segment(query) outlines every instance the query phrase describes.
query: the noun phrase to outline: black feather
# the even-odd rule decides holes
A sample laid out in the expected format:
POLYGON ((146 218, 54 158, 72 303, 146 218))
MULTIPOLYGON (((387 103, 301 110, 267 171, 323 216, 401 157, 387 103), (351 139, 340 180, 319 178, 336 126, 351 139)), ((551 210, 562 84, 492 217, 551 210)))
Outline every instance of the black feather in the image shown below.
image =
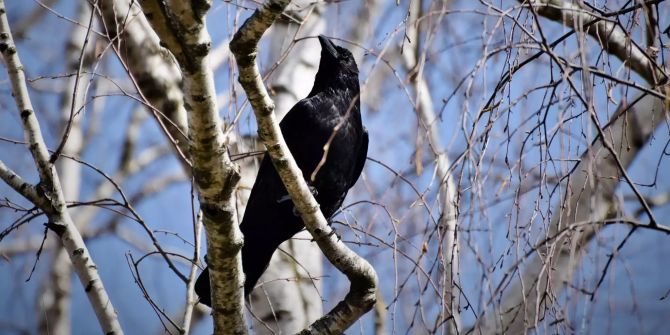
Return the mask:
MULTIPOLYGON (((318 36, 322 49, 320 63, 313 88, 307 97, 296 104, 279 124, 289 149, 308 182, 316 191, 316 198, 325 217, 330 218, 341 205, 348 191, 355 183, 362 171, 367 155, 368 135, 361 121, 359 95, 358 69, 352 54, 346 49, 335 45, 324 36, 318 36), (311 176, 324 155, 324 147, 339 124, 338 129, 331 141, 325 162, 319 169, 313 182, 311 176)), ((293 203, 286 197, 287 192, 269 157, 266 153, 262 160, 257 178, 251 192, 240 228, 244 236, 244 245, 242 251, 242 263, 246 278, 244 288, 247 297, 267 267, 274 252, 281 243, 289 239, 304 228, 301 218, 294 214, 293 203)), ((208 269, 204 270, 196 281, 195 290, 200 297, 200 302, 211 306, 208 269)))

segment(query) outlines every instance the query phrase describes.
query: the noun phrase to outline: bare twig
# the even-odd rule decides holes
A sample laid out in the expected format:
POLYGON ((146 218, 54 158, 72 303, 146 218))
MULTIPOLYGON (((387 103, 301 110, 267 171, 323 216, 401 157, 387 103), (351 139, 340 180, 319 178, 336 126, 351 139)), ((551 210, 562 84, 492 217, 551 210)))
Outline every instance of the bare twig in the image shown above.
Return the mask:
POLYGON ((215 333, 230 333, 243 334, 247 332, 243 306, 241 259, 240 251, 244 240, 238 226, 236 209, 235 192, 240 176, 228 153, 216 102, 216 95, 213 75, 208 62, 211 40, 205 25, 205 16, 211 5, 211 1, 197 1, 193 2, 173 1, 143 0, 141 4, 144 14, 164 45, 173 55, 180 67, 183 80, 184 102, 187 112, 190 143, 189 151, 193 167, 193 175, 203 216, 203 220, 207 235, 211 293, 212 297, 215 333))
POLYGON ((42 200, 35 202, 49 217, 49 227, 58 235, 69 255, 76 272, 82 284, 86 288, 86 292, 104 333, 122 334, 123 332, 118 321, 117 315, 104 287, 94 262, 79 232, 75 226, 67 210, 59 179, 54 167, 49 161, 49 155, 41 133, 40 127, 34 112, 28 93, 23 66, 20 61, 16 47, 11 34, 4 2, 0 0, 0 51, 6 63, 15 101, 19 111, 23 125, 24 135, 38 171, 40 179, 40 183, 34 190, 42 200))
MULTIPOLYGON (((584 31, 597 40, 604 50, 622 60, 628 66, 643 77, 653 86, 667 83, 668 77, 664 70, 644 50, 633 41, 617 22, 604 19, 587 9, 582 8, 578 3, 561 0, 528 0, 529 5, 535 9, 539 15, 564 24, 567 27, 571 27, 598 19, 593 26, 584 31)), ((650 4, 659 1, 649 1, 650 4)), ((518 0, 525 3, 527 0, 518 0)))
MULTIPOLYGON (((459 280, 458 276, 459 258, 459 245, 457 227, 458 203, 456 185, 450 169, 452 165, 446 152, 442 147, 438 119, 434 111, 430 87, 423 73, 427 51, 420 48, 420 29, 418 19, 420 18, 421 6, 420 2, 416 1, 410 11, 406 29, 406 33, 411 42, 411 50, 407 50, 402 54, 403 64, 415 88, 416 100, 415 112, 421 127, 427 134, 418 136, 416 155, 416 161, 420 162, 423 136, 427 137, 429 146, 435 159, 437 179, 442 206, 438 225, 441 236, 443 254, 442 259, 444 270, 442 279, 444 288, 443 299, 442 318, 449 334, 457 334, 461 328, 461 324, 459 300, 460 292, 456 290, 459 280)), ((424 46, 430 46, 435 35, 435 31, 440 25, 447 6, 447 1, 439 1, 434 3, 441 14, 433 24, 426 28, 424 46)), ((417 170, 420 174, 421 164, 417 163, 417 170)))
POLYGON ((377 276, 370 264, 358 256, 334 235, 302 176, 301 172, 286 145, 273 112, 274 106, 261 79, 256 62, 256 54, 258 42, 263 34, 291 1, 285 0, 270 0, 257 10, 239 29, 231 42, 231 50, 235 57, 240 71, 239 79, 257 118, 260 138, 266 146, 275 166, 306 226, 330 262, 348 277, 351 283, 350 292, 337 306, 326 315, 301 332, 301 334, 332 333, 341 333, 362 315, 374 306, 377 281, 377 276))
POLYGON ((182 334, 188 334, 191 326, 194 308, 198 302, 198 300, 194 293, 194 289, 196 278, 196 271, 198 268, 198 264, 200 257, 200 247, 202 224, 202 217, 201 212, 195 213, 195 192, 192 187, 191 192, 191 201, 193 224, 193 229, 194 239, 192 265, 189 274, 186 290, 186 302, 183 316, 182 327, 182 334))

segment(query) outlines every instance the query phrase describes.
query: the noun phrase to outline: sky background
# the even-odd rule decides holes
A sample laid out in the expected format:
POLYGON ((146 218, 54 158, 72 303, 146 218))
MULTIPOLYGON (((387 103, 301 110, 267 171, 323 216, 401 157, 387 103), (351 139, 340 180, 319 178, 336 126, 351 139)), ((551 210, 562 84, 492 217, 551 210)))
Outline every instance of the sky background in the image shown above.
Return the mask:
MULTIPOLYGON (((545 55, 513 76, 512 83, 497 96, 502 107, 476 123, 474 119, 509 66, 537 51, 506 47, 528 42, 509 18, 501 19, 494 10, 474 1, 455 1, 427 50, 424 73, 431 91, 443 146, 454 160, 466 150, 466 135, 473 131, 480 135, 492 119, 490 137, 475 144, 475 159, 466 159, 454 168, 460 193, 461 285, 472 307, 462 312, 463 324, 470 327, 490 296, 488 285, 496 285, 515 260, 517 253, 529 247, 516 241, 512 233, 521 230, 529 241, 538 241, 564 188, 553 193, 555 182, 536 187, 538 170, 552 177, 565 175, 596 133, 566 85, 557 87, 558 102, 546 108, 547 90, 535 89, 562 76, 545 55), (562 125, 551 145, 540 145, 543 135, 532 129, 545 112, 549 130, 562 125), (562 159, 546 163, 546 152, 562 159), (506 156, 512 161, 513 169, 505 165, 506 156), (528 191, 514 198, 520 188, 528 191), (523 164, 515 165, 521 154, 523 164)), ((439 311, 435 293, 424 289, 427 275, 435 280, 441 270, 433 264, 440 245, 433 230, 439 212, 434 167, 428 147, 423 147, 424 172, 418 175, 414 164, 417 136, 417 120, 412 106, 415 96, 396 57, 378 61, 378 54, 387 44, 397 50, 402 40, 409 1, 400 1, 400 5, 383 6, 378 20, 369 24, 369 38, 363 41, 364 55, 358 59, 361 81, 377 75, 384 79, 375 87, 362 87, 371 91, 363 101, 362 118, 370 133, 369 157, 381 161, 407 178, 413 186, 397 178, 389 169, 368 160, 363 177, 345 200, 345 206, 364 199, 384 205, 356 204, 335 219, 366 231, 362 233, 340 224, 334 224, 344 240, 361 242, 348 244, 375 267, 389 312, 389 328, 400 334, 421 334, 423 320, 433 320, 439 311), (414 188, 425 194, 425 204, 417 200, 414 188), (428 252, 422 257, 422 244, 426 244, 428 252), (415 261, 424 271, 416 270, 415 261)), ((593 301, 577 291, 593 289, 609 256, 630 229, 624 225, 604 228, 588 247, 569 290, 558 299, 573 329, 579 333, 626 334, 635 333, 658 334, 668 327, 668 305, 670 244, 667 235, 642 229, 633 234, 611 266, 593 301)), ((59 142, 58 111, 66 64, 63 57, 73 24, 67 18, 76 17, 76 1, 56 1, 51 12, 35 23, 16 44, 30 81, 31 97, 49 149, 59 142)), ((162 332, 161 322, 141 294, 128 265, 128 254, 137 259, 145 253, 117 236, 109 235, 86 241, 125 330, 129 334, 162 332)), ((26 282, 35 261, 35 253, 27 253, 0 260, 0 333, 36 333, 36 296, 40 285, 47 285, 49 251, 37 263, 32 279, 26 282)), ((141 113, 136 101, 118 93, 88 98, 104 105, 97 121, 84 110, 84 132, 100 127, 80 157, 108 174, 116 169, 128 122, 134 113, 141 113)), ((186 181, 176 183, 133 205, 152 229, 172 232, 192 242, 191 185, 186 181)), ((668 192, 669 127, 665 119, 628 171, 644 194, 653 195, 668 192)), ((177 314, 185 301, 184 286, 159 257, 151 257, 141 264, 142 277, 156 303, 170 315, 177 314)), ((248 16, 255 3, 214 1, 207 20, 214 47, 232 35, 234 24, 248 16)), ((0 137, 19 140, 23 137, 6 72, 0 71, 0 137)), ((76 334, 99 333, 99 328, 77 277, 73 277, 72 331, 76 334)), ((181 172, 181 167, 173 155, 165 155, 122 184, 126 194, 137 192, 147 181, 181 172)), ((326 5, 327 36, 345 37, 360 5, 353 0, 326 5)), ((31 182, 38 180, 26 147, 0 140, 0 160, 31 182)), ((348 281, 327 263, 323 287, 324 309, 332 307, 348 290, 348 281)), ((131 85, 115 54, 108 52, 97 64, 96 71, 127 88, 131 85)), ((167 146, 163 134, 151 117, 142 123, 137 152, 155 145, 167 146)), ((41 216, 0 241, 0 248, 43 233, 45 218, 41 216)), ((17 27, 37 6, 36 1, 6 1, 11 27, 17 27)), ((623 78, 620 60, 601 55, 598 45, 589 40, 588 59, 623 78)), ((595 82, 596 109, 602 119, 613 113, 616 105, 606 100, 607 83, 595 82)), ((159 241, 168 251, 191 256, 191 246, 171 234, 155 233, 159 241)), ((103 178, 93 169, 83 168, 81 199, 89 199, 103 178)), ((231 68, 226 64, 215 75, 217 92, 231 91, 231 68)), ((220 107, 223 120, 229 122, 242 105, 244 95, 237 87, 238 100, 220 107)), ((253 114, 246 106, 238 124, 239 134, 255 133, 253 114)), ((627 214, 638 209, 629 187, 620 187, 617 193, 627 214)), ((556 23, 543 20, 543 31, 550 42, 570 30, 556 23)), ((138 224, 121 218, 120 224, 148 247, 151 242, 138 224)), ((556 52, 573 61, 579 57, 574 37, 557 47, 556 52)), ((346 333, 372 334, 373 324, 369 314, 346 333)), ((512 9, 516 2, 500 0, 493 5, 510 10, 511 15, 526 23, 528 12, 512 9)), ((613 99, 633 98, 638 92, 620 85, 612 87, 613 99)), ((27 202, 0 182, 0 197, 27 206, 27 202)), ((89 224, 95 229, 114 218, 115 213, 101 210, 89 224)), ((10 210, 0 207, 0 229, 5 229, 18 215, 10 210)), ((660 28, 670 24, 670 6, 666 2, 659 6, 660 28)), ((669 225, 670 205, 653 209, 660 223, 669 225)), ((267 71, 275 59, 261 50, 261 71, 267 71)), ((194 329, 194 335, 212 332, 209 319, 194 329)), ((619 9, 624 3, 605 1, 609 11, 619 9)), ((620 17, 638 38, 642 30, 620 17)), ((564 332, 548 326, 537 333, 564 332)), ((181 262, 179 269, 185 273, 189 268, 181 262)), ((352 50, 359 47, 340 43, 352 50)), ((641 82, 634 74, 629 80, 641 82)))

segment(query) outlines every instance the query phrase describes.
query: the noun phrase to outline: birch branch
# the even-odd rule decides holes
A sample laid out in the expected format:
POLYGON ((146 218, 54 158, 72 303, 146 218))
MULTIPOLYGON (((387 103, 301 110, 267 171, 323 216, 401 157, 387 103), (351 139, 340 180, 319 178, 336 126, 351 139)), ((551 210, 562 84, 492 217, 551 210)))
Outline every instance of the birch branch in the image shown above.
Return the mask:
MULTIPOLYGON (((185 155, 187 161, 189 147, 186 114, 184 103, 184 98, 181 88, 182 77, 178 67, 170 53, 160 46, 160 40, 153 31, 146 18, 141 12, 139 6, 133 5, 127 0, 101 0, 98 7, 103 28, 119 57, 125 65, 137 85, 141 94, 155 110, 151 110, 159 124, 164 129, 169 140, 177 145, 178 151, 178 157, 185 155)), ((190 167, 182 158, 182 162, 186 172, 190 173, 190 167)))
MULTIPOLYGON (((321 277, 323 273, 323 256, 316 244, 311 242, 311 236, 308 231, 304 230, 282 244, 272 257, 267 269, 258 282, 264 283, 261 290, 252 290, 250 297, 252 313, 258 317, 253 319, 256 335, 280 333, 285 334, 293 334, 303 329, 323 315, 323 305, 321 293, 322 280, 312 280, 311 277, 321 277), (297 278, 291 281, 279 280, 286 278, 297 278)), ((274 22, 267 37, 270 41, 266 57, 271 64, 278 64, 270 77, 274 78, 267 85, 272 87, 276 118, 281 119, 297 101, 309 93, 313 83, 303 78, 313 78, 319 65, 320 47, 316 39, 306 38, 324 33, 326 28, 325 7, 323 1, 303 0, 293 0, 283 13, 293 19, 279 19, 274 22), (299 39, 303 40, 298 43, 294 42, 299 39)), ((253 184, 256 174, 250 165, 243 170, 249 180, 248 184, 253 184)), ((255 163, 247 159, 247 163, 255 163)))
MULTIPOLYGON (((587 247, 589 242, 595 235, 601 224, 591 224, 574 230, 571 234, 565 234, 551 243, 541 245, 514 282, 501 301, 494 301, 494 311, 489 309, 478 321, 474 329, 484 334, 504 333, 517 334, 533 327, 564 289, 571 281, 572 275, 579 264, 573 257, 587 247)), ((555 236, 560 230, 580 222, 601 222, 609 216, 615 191, 620 179, 620 169, 610 153, 605 147, 601 138, 596 138, 593 144, 581 157, 580 161, 573 169, 565 189, 567 194, 554 210, 546 236, 555 236)), ((658 126, 666 124, 662 121, 668 116, 668 106, 666 101, 649 95, 642 95, 629 106, 626 102, 622 102, 605 132, 624 167, 628 167, 649 140, 658 126)), ((501 288, 507 286, 512 277, 499 284, 494 296, 500 294, 501 288)))
MULTIPOLYGON (((569 28, 580 27, 595 20, 593 25, 586 28, 585 32, 596 40, 604 50, 620 59, 623 63, 641 76, 654 87, 667 82, 667 76, 664 70, 656 64, 655 60, 642 49, 616 21, 611 21, 595 14, 576 3, 562 0, 534 0, 529 2, 539 15, 562 24, 569 28)), ((523 4, 527 0, 517 0, 523 4)))
MULTIPOLYGON (((442 320, 446 326, 447 334, 458 334, 461 329, 458 282, 459 246, 457 231, 457 194, 454 179, 449 170, 451 163, 441 144, 440 138, 439 121, 435 114, 429 85, 423 75, 423 68, 427 51, 422 52, 419 43, 420 38, 419 23, 420 2, 415 1, 410 11, 408 20, 407 35, 412 44, 412 49, 403 52, 402 57, 405 69, 410 76, 414 75, 413 82, 416 95, 416 113, 419 123, 425 132, 436 163, 437 177, 439 184, 439 195, 442 207, 438 224, 442 235, 442 260, 444 268, 442 281, 444 286, 443 298, 442 320)), ((446 1, 437 1, 438 9, 440 14, 433 26, 427 26, 424 39, 426 48, 435 36, 434 29, 439 26, 446 11, 446 1)), ((417 155, 416 159, 418 167, 421 161, 419 147, 422 143, 417 143, 417 155)))
MULTIPOLYGON (((49 202, 39 194, 36 188, 31 184, 23 180, 19 175, 4 164, 4 162, 0 161, 0 178, 7 184, 17 192, 34 204, 40 208, 49 206, 49 202)), ((0 47, 2 46, 0 43, 0 47)))
POLYGON ((182 322, 182 334, 189 334, 191 327, 195 308, 198 303, 198 299, 194 291, 194 286, 195 286, 198 264, 200 257, 201 232, 202 224, 201 215, 197 214, 194 218, 194 252, 190 271, 187 284, 186 301, 182 322))
POLYGON ((211 5, 211 1, 204 0, 188 2, 176 1, 142 0, 141 4, 143 12, 162 42, 177 60, 183 77, 184 106, 186 107, 190 141, 189 151, 193 167, 193 175, 198 195, 207 237, 208 253, 215 333, 226 333, 247 334, 244 312, 243 292, 243 277, 241 269, 241 250, 243 238, 238 226, 234 193, 240 176, 228 154, 217 106, 213 76, 208 62, 211 40, 205 26, 205 15, 211 5))
POLYGON ((293 202, 308 230, 331 263, 347 276, 351 283, 349 294, 328 313, 300 333, 304 334, 341 333, 374 306, 377 277, 371 265, 352 251, 334 235, 304 179, 284 140, 274 113, 274 105, 263 83, 256 63, 257 45, 263 34, 283 11, 291 0, 269 0, 250 17, 240 28, 231 41, 230 47, 239 67, 239 80, 247 95, 257 119, 259 136, 266 148, 293 202))
MULTIPOLYGON (((81 72, 90 65, 92 59, 91 54, 91 45, 88 41, 93 19, 92 5, 85 1, 81 1, 78 6, 77 22, 88 23, 86 27, 74 25, 70 34, 70 43, 67 44, 65 56, 68 72, 73 72, 77 74, 67 78, 65 89, 61 94, 60 115, 60 125, 63 138, 60 146, 63 155, 78 157, 84 146, 84 138, 80 122, 84 114, 85 101, 89 86, 85 76, 81 72)), ((71 320, 72 290, 72 269, 67 252, 62 246, 58 245, 54 251, 51 260, 49 275, 42 280, 37 298, 39 321, 39 333, 49 333, 68 334, 72 332, 71 320)), ((67 159, 57 159, 56 168, 62 181, 64 198, 68 201, 75 201, 79 199, 81 186, 81 164, 73 160, 67 159)), ((75 221, 81 223, 76 227, 81 230, 86 222, 77 220, 81 208, 69 210, 75 221)), ((52 161, 57 157, 57 150, 51 155, 52 161)))
MULTIPOLYGON (((72 220, 66 206, 62 189, 58 175, 53 164, 49 162, 49 154, 43 139, 38 121, 33 110, 25 80, 24 68, 20 61, 18 53, 10 30, 4 1, 0 0, 0 51, 6 63, 15 102, 20 112, 20 116, 23 126, 25 138, 39 174, 40 182, 37 187, 31 188, 29 192, 24 192, 20 189, 14 189, 23 195, 29 195, 28 199, 32 201, 44 211, 49 219, 49 228, 57 234, 67 251, 79 279, 84 287, 104 334, 123 334, 117 315, 104 287, 96 266, 80 234, 72 220), (40 200, 34 201, 35 192, 40 200)), ((3 178, 11 187, 17 183, 9 179, 3 178)), ((0 165, 0 170, 4 170, 2 176, 12 176, 0 165)), ((19 186, 26 187, 24 183, 19 186)))
MULTIPOLYGON (((668 117, 668 103, 659 97, 644 93, 639 96, 629 105, 623 101, 608 126, 596 139, 573 169, 566 187, 566 197, 554 208, 547 235, 552 237, 560 230, 582 221, 601 222, 611 215, 615 190, 623 173, 651 137, 655 129, 668 117)), ((579 264, 575 259, 588 245, 603 224, 592 224, 540 247, 513 284, 508 277, 499 285, 493 296, 500 294, 501 287, 513 285, 499 301, 494 301, 494 311, 488 310, 478 321, 475 327, 477 331, 487 334, 503 332, 518 333, 534 327, 542 318, 545 311, 572 280, 572 275, 579 264)), ((655 87, 667 82, 666 72, 635 43, 620 25, 577 4, 559 0, 536 0, 531 3, 535 12, 544 17, 561 23, 570 28, 580 29, 584 27, 584 32, 595 38, 604 50, 622 60, 625 65, 637 73, 655 87)))

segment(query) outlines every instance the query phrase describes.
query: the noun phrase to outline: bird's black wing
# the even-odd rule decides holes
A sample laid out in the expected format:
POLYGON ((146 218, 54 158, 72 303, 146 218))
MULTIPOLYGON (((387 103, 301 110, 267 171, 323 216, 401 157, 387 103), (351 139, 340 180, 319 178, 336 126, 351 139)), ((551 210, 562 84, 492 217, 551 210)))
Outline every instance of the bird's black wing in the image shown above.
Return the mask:
POLYGON ((310 176, 323 156, 323 145, 326 143, 332 132, 332 129, 337 121, 330 120, 340 113, 338 113, 336 104, 332 97, 317 95, 299 101, 286 115, 282 120, 280 124, 283 136, 289 149, 296 162, 303 173, 304 178, 309 181, 310 176))
MULTIPOLYGON (((304 177, 309 182, 325 216, 330 217, 341 204, 348 190, 356 181, 361 173, 367 155, 368 137, 361 124, 360 113, 358 71, 354 58, 348 50, 335 46, 326 38, 321 35, 322 56, 312 90, 308 97, 297 103, 279 124, 285 141, 304 177), (333 134, 326 161, 312 180, 311 175, 323 157, 325 145, 333 134), (347 114, 346 123, 335 135, 334 130, 347 114)), ((267 153, 262 161, 258 175, 251 192, 240 228, 245 238, 242 254, 242 266, 246 275, 245 286, 245 296, 249 294, 266 268, 273 253, 280 244, 305 227, 301 218, 295 215, 293 205, 286 195, 286 190, 267 153)), ((209 303, 209 288, 208 271, 204 271, 197 282, 197 292, 203 303, 209 303)))
POLYGON ((280 244, 301 229, 301 222, 292 213, 292 201, 282 201, 286 191, 276 171, 272 165, 270 157, 266 154, 263 159, 246 207, 244 217, 239 228, 244 236, 244 244, 242 250, 242 263, 245 274, 245 296, 249 295, 266 269, 274 252, 280 244))
MULTIPOLYGON (((246 276, 245 285, 245 295, 249 294, 265 271, 274 252, 281 243, 287 240, 304 228, 301 218, 293 213, 293 204, 288 195, 285 187, 267 152, 263 158, 259 171, 248 201, 240 228, 244 236, 245 242, 242 251, 242 258, 243 268, 246 276)), ((311 173, 320 158, 321 146, 328 134, 320 131, 318 115, 331 106, 325 99, 303 99, 292 108, 280 123, 281 130, 287 144, 294 158, 306 177, 311 173)))
POLYGON ((361 174, 367 158, 368 146, 369 142, 368 131, 364 126, 361 140, 361 144, 359 148, 358 155, 355 167, 352 176, 349 188, 353 187, 361 174))

